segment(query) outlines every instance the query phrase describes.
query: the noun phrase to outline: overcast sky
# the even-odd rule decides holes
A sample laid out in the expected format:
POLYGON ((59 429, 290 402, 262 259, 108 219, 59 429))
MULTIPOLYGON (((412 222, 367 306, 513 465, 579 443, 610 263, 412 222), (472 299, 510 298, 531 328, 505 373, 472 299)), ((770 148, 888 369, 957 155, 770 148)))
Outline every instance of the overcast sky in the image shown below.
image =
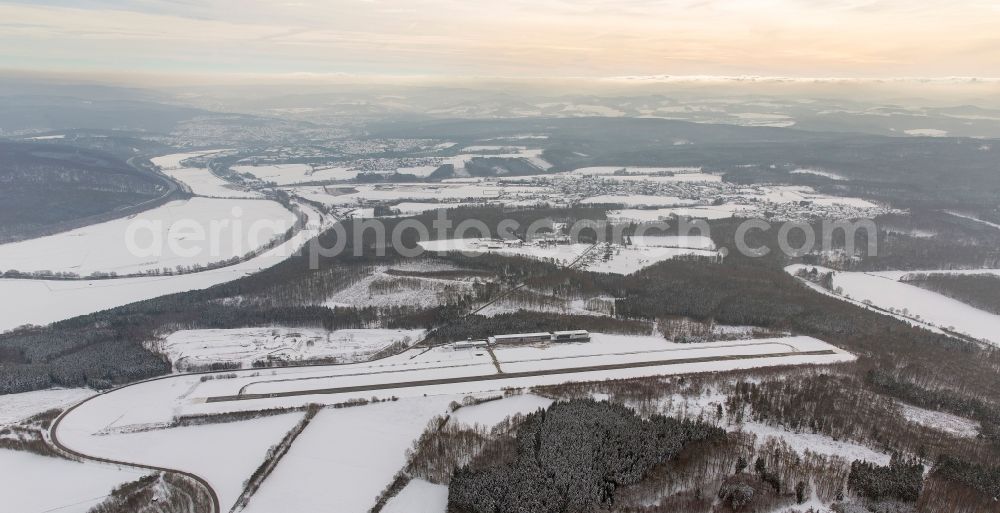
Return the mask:
POLYGON ((976 0, 491 0, 54 0, 0 1, 0 68, 47 71, 91 71, 202 74, 236 73, 283 74, 297 73, 410 76, 595 77, 662 75, 726 75, 876 77, 1000 76, 1000 1, 976 0))

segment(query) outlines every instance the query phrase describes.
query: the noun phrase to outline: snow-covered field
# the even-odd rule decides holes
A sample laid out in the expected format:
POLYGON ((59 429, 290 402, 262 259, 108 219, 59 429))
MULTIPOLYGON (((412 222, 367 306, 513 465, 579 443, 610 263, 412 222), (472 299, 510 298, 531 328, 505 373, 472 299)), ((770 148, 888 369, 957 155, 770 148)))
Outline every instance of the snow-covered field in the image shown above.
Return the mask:
POLYGON ((839 181, 847 180, 847 178, 840 174, 829 171, 816 169, 804 168, 801 168, 790 171, 791 174, 806 174, 824 177, 834 180, 839 181))
POLYGON ((471 427, 476 425, 489 429, 506 418, 518 414, 526 415, 541 409, 547 409, 554 401, 534 394, 521 394, 498 400, 489 401, 481 404, 462 407, 451 414, 449 422, 471 427))
POLYGON ((796 203, 805 201, 824 206, 840 205, 858 208, 874 209, 879 206, 869 201, 859 198, 832 196, 819 193, 807 186, 800 186, 781 185, 775 186, 759 187, 755 194, 748 195, 748 197, 771 203, 782 204, 796 203))
POLYGON ((442 164, 452 164, 459 173, 464 169, 467 162, 477 157, 500 158, 522 158, 544 172, 553 166, 542 158, 543 150, 538 148, 529 148, 522 146, 507 146, 481 145, 479 146, 472 146, 462 149, 463 153, 452 157, 443 158, 442 164))
POLYGON ((153 465, 192 472, 206 480, 218 494, 221 503, 226 510, 233 504, 243 488, 243 483, 264 460, 267 450, 279 441, 304 415, 300 412, 261 418, 238 423, 212 424, 120 434, 95 434, 110 426, 104 417, 88 417, 89 410, 85 409, 78 416, 74 410, 71 424, 60 428, 58 434, 60 442, 84 454, 101 456, 121 461, 153 465))
POLYGON ((307 226, 289 241, 250 260, 231 266, 186 275, 130 278, 107 280, 86 280, 64 281, 40 280, 0 280, 0 297, 17 297, 17 301, 6 302, 0 313, 0 331, 4 331, 26 324, 44 324, 168 294, 207 288, 214 285, 227 282, 272 266, 286 259, 317 234, 324 225, 323 217, 318 211, 306 205, 299 206, 309 219, 307 226))
POLYGON ((678 248, 640 247, 631 246, 618 248, 609 261, 594 261, 582 267, 593 272, 627 275, 633 273, 662 261, 684 256, 694 255, 710 257, 716 255, 714 251, 693 250, 678 248))
POLYGON ((152 158, 151 162, 160 168, 161 172, 182 183, 189 187, 192 193, 201 196, 216 198, 247 198, 254 199, 263 197, 259 192, 243 190, 232 185, 211 173, 208 169, 202 168, 183 167, 181 163, 186 159, 216 153, 224 150, 209 150, 198 152, 175 154, 152 158))
POLYGON ((51 389, 14 394, 0 395, 0 425, 11 424, 51 409, 63 409, 95 394, 93 390, 82 388, 73 388, 71 389, 51 389))
MULTIPOLYGON (((905 323, 923 328, 935 333, 942 334, 946 334, 943 330, 936 326, 924 321, 905 316, 899 313, 890 313, 877 307, 872 303, 868 303, 855 299, 844 294, 838 294, 833 291, 827 289, 818 284, 805 279, 800 279, 800 282, 807 287, 820 294, 826 295, 852 304, 861 308, 892 317, 905 323)), ((800 269, 812 270, 814 267, 818 272, 825 273, 833 271, 832 269, 818 266, 799 264, 793 264, 785 268, 785 272, 795 276, 800 269)))
POLYGON ((729 113, 735 120, 735 124, 743 126, 786 128, 795 125, 796 121, 791 117, 783 114, 771 113, 749 112, 729 113))
POLYGON ((161 171, 179 169, 183 167, 182 162, 187 159, 202 156, 215 154, 224 151, 220 150, 205 150, 181 153, 170 154, 156 157, 150 159, 151 163, 160 168, 161 171))
POLYGON ((633 236, 633 244, 628 246, 617 244, 592 246, 588 244, 504 244, 498 241, 477 238, 424 241, 419 243, 424 250, 433 252, 458 251, 471 255, 491 253, 547 260, 563 265, 571 264, 587 254, 579 263, 580 267, 592 271, 619 274, 630 274, 661 261, 684 255, 714 256, 714 243, 708 237, 700 236, 633 236), (609 258, 604 260, 606 253, 609 258))
POLYGON ((321 358, 334 358, 339 362, 357 361, 368 357, 398 342, 410 345, 422 337, 424 330, 361 329, 348 329, 331 331, 315 328, 292 328, 275 327, 269 328, 215 329, 183 330, 172 333, 165 339, 155 344, 156 350, 167 356, 177 369, 181 369, 221 362, 238 362, 248 369, 256 360, 278 359, 291 362, 321 358))
POLYGON ((560 300, 554 298, 551 302, 544 304, 523 301, 515 297, 505 297, 478 311, 478 315, 492 317, 507 313, 514 313, 520 310, 526 310, 536 312, 549 312, 567 315, 592 315, 597 316, 610 315, 614 310, 614 298, 606 297, 598 297, 583 299, 560 300), (589 302, 594 300, 598 303, 592 307, 589 302))
POLYGON ((427 177, 434 173, 433 172, 437 170, 439 166, 434 165, 430 166, 423 166, 405 167, 401 167, 396 170, 397 173, 402 174, 413 175, 419 177, 427 177))
POLYGON ((102 501, 116 486, 142 478, 147 472, 126 467, 89 463, 82 463, 25 452, 0 449, 0 509, 12 513, 86 513, 89 509, 102 501))
POLYGON ((907 420, 914 423, 940 430, 958 437, 972 438, 978 436, 980 425, 978 422, 958 416, 944 412, 928 410, 904 404, 900 404, 902 413, 907 420))
POLYGON ((382 510, 382 513, 443 513, 447 512, 448 487, 444 485, 439 485, 415 478, 395 497, 390 500, 382 510))
MULTIPOLYGON (((406 451, 425 429, 432 417, 446 413, 451 397, 437 396, 402 399, 398 401, 351 408, 322 410, 298 438, 271 476, 267 479, 244 511, 248 513, 271 513, 285 511, 299 513, 328 513, 334 503, 336 512, 363 513, 373 506, 378 495, 392 480, 396 472, 403 468, 406 461, 406 451)), ((406 513, 418 513, 423 505, 410 501, 427 498, 424 494, 411 489, 408 497, 396 497, 406 513)))
POLYGON ((73 273, 85 277, 97 272, 123 275, 198 265, 202 266, 241 256, 258 248, 289 229, 295 222, 294 215, 278 203, 271 201, 239 199, 210 199, 197 197, 187 200, 177 200, 130 217, 97 224, 58 234, 0 246, 0 269, 27 272, 50 271, 56 273, 73 273))
POLYGON ((334 180, 349 180, 357 177, 360 172, 344 167, 337 167, 325 169, 319 168, 315 172, 310 164, 277 164, 275 165, 261 165, 257 166, 247 165, 232 166, 231 170, 238 173, 246 173, 252 175, 262 181, 272 183, 279 186, 285 186, 299 183, 329 181, 334 180))
POLYGON ((164 170, 163 173, 188 186, 193 194, 213 198, 234 198, 257 199, 264 197, 261 193, 238 188, 225 180, 212 174, 210 170, 203 168, 181 168, 170 170, 164 170))
MULTIPOLYGON (((604 247, 599 247, 588 255, 587 259, 581 263, 580 267, 589 271, 626 275, 633 273, 662 261, 683 256, 694 255, 706 257, 712 257, 718 254, 712 249, 699 249, 697 240, 690 242, 694 246, 680 245, 687 243, 680 241, 677 246, 659 245, 649 242, 660 237, 647 237, 644 242, 641 237, 634 237, 633 245, 625 246, 614 244, 610 245, 610 255, 606 262, 603 258, 605 251, 604 247)), ((708 240, 708 247, 714 247, 710 239, 704 237, 700 239, 708 240)))
MULTIPOLYGON (((873 462, 883 465, 889 464, 890 455, 872 449, 864 445, 847 440, 839 440, 823 434, 797 431, 778 426, 735 418, 731 411, 722 421, 720 426, 729 431, 738 430, 756 435, 758 447, 770 438, 776 438, 787 444, 801 455, 807 451, 817 454, 844 458, 847 464, 855 459, 873 462)), ((673 394, 660 400, 659 409, 662 414, 673 417, 677 416, 692 419, 712 419, 716 414, 718 406, 725 406, 727 395, 714 390, 709 390, 701 395, 687 395, 673 394)), ((598 400, 607 398, 594 397, 598 400)))
POLYGON ((362 278, 346 288, 333 292, 323 304, 330 307, 343 306, 358 307, 367 306, 384 307, 399 306, 417 306, 428 308, 447 303, 449 298, 472 292, 473 281, 464 279, 445 279, 409 276, 404 280, 386 273, 387 268, 377 268, 369 275, 362 278), (400 285, 389 287, 395 282, 400 285), (416 287, 407 283, 417 283, 416 287))
POLYGON ((843 458, 849 462, 855 460, 869 461, 881 465, 888 465, 892 455, 879 452, 858 443, 841 440, 836 440, 826 435, 802 432, 794 432, 783 428, 755 422, 746 422, 740 426, 743 431, 756 434, 760 442, 769 437, 780 439, 801 454, 808 451, 829 456, 837 456, 843 458))
POLYGON ((851 272, 837 272, 833 279, 833 286, 842 288, 843 294, 862 302, 868 301, 872 304, 884 309, 893 309, 904 316, 909 317, 943 328, 968 335, 995 345, 1000 345, 1000 316, 973 307, 959 301, 925 289, 900 282, 893 278, 875 273, 851 272))
POLYGON ((912 129, 904 130, 905 134, 913 136, 930 137, 943 137, 947 136, 949 132, 945 130, 929 128, 923 129, 912 129))
POLYGON ((500 245, 489 239, 473 238, 466 239, 449 239, 418 242, 425 251, 440 252, 457 251, 467 253, 471 255, 489 253, 493 253, 512 256, 521 256, 544 260, 551 260, 561 264, 571 263, 585 253, 592 246, 588 244, 548 244, 500 245))

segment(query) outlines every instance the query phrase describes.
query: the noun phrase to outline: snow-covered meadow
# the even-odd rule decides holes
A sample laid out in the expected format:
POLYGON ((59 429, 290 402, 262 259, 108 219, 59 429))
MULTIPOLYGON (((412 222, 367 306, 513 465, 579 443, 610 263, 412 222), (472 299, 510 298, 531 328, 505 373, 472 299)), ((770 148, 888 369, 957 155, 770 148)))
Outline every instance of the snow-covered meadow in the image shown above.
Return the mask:
POLYGON ((238 199, 211 199, 195 197, 187 200, 177 200, 130 217, 89 226, 58 234, 0 246, 0 269, 33 272, 73 273, 85 277, 95 273, 113 273, 125 275, 206 265, 242 256, 259 248, 292 227, 296 216, 274 201, 238 199))
POLYGON ((597 272, 627 275, 664 260, 689 255, 712 257, 717 255, 714 243, 707 236, 633 236, 630 245, 616 244, 563 244, 506 242, 479 238, 422 241, 418 244, 427 252, 446 252, 455 251, 470 255, 492 253, 551 261, 561 265, 577 264, 581 269, 597 272))
POLYGON ((167 356, 176 369, 200 368, 213 363, 238 363, 247 369, 257 360, 276 360, 292 362, 332 358, 339 362, 350 362, 365 359, 397 343, 411 345, 423 337, 423 330, 365 329, 348 329, 332 331, 315 328, 294 328, 273 327, 265 328, 179 330, 152 345, 155 350, 167 356))
POLYGON ((589 250, 592 246, 588 244, 525 244, 521 245, 500 243, 491 239, 473 238, 465 239, 450 239, 422 241, 418 244, 426 251, 433 252, 449 252, 453 251, 466 253, 471 255, 489 253, 514 256, 521 256, 543 260, 550 260, 564 265, 573 262, 589 250))
POLYGON ((396 496, 391 499, 382 510, 382 513, 443 513, 447 512, 448 487, 419 479, 413 479, 396 496))
POLYGON ((191 290, 197 290, 234 280, 272 266, 284 260, 293 254, 326 226, 323 215, 308 205, 300 205, 301 210, 308 216, 306 227, 298 232, 292 239, 249 260, 230 266, 184 275, 92 280, 44 280, 12 279, 0 280, 0 297, 18 297, 0 310, 0 331, 5 331, 26 324, 42 325, 65 319, 164 295, 191 290))
POLYGON ((791 174, 802 174, 818 176, 837 181, 843 181, 848 179, 841 174, 826 170, 807 168, 801 168, 790 171, 791 174))
MULTIPOLYGON (((248 513, 272 513, 278 511, 294 511, 298 513, 324 513, 330 511, 331 504, 336 504, 336 511, 348 513, 363 513, 373 506, 380 492, 392 482, 394 476, 406 463, 406 452, 424 430, 432 418, 446 413, 448 404, 456 397, 436 396, 407 399, 353 408, 322 410, 298 438, 271 476, 267 479, 244 511, 248 513)), ((411 503, 403 497, 406 513, 421 512, 420 504, 411 503)))
POLYGON ((67 389, 53 388, 51 389, 14 394, 0 395, 0 426, 7 424, 12 424, 52 409, 64 409, 95 394, 93 390, 82 388, 73 388, 67 389))
POLYGON ((973 337, 995 345, 1000 345, 1000 316, 973 307, 965 303, 928 290, 898 281, 898 273, 836 272, 833 278, 833 286, 842 290, 842 294, 858 301, 865 302, 886 310, 892 309, 900 315, 973 337))
POLYGON ((428 308, 447 303, 458 296, 472 292, 473 281, 465 279, 447 279, 409 276, 404 280, 386 273, 388 269, 380 268, 345 288, 332 292, 323 305, 331 307, 344 306, 356 307, 369 306, 380 307, 403 306, 417 306, 428 308))
POLYGON ((102 430, 112 427, 106 424, 107 419, 93 418, 91 422, 85 422, 82 415, 74 415, 72 424, 60 429, 58 435, 61 443, 87 455, 100 456, 120 461, 158 466, 192 472, 206 480, 217 493, 221 504, 228 510, 243 489, 243 484, 263 461, 269 448, 280 440, 305 415, 299 412, 261 418, 237 424, 226 423, 201 425, 125 433, 102 434, 102 430))
POLYGON ((220 153, 227 150, 220 149, 216 150, 205 150, 177 153, 154 157, 150 159, 151 163, 156 166, 162 171, 180 169, 184 167, 183 162, 188 159, 220 153))
POLYGON ((980 422, 944 412, 929 410, 901 403, 900 405, 903 415, 908 421, 942 431, 954 436, 972 438, 978 436, 980 429, 980 422))
POLYGON ((257 199, 263 198, 262 193, 239 188, 212 174, 210 170, 203 168, 180 168, 171 170, 164 170, 163 173, 184 184, 190 189, 193 194, 213 198, 234 198, 257 199))
POLYGON ((104 499, 117 486, 141 478, 149 472, 128 467, 90 463, 82 463, 59 458, 43 456, 27 452, 0 449, 0 502, 4 511, 15 513, 85 513, 104 499))
POLYGON ((208 150, 197 152, 174 154, 152 158, 151 162, 159 168, 161 172, 184 184, 196 195, 217 198, 237 198, 258 199, 264 197, 260 193, 241 189, 216 176, 208 168, 185 167, 182 162, 190 158, 215 154, 225 150, 208 150))
POLYGON ((550 399, 533 394, 525 393, 473 405, 463 407, 455 411, 450 415, 449 422, 469 427, 478 426, 485 428, 490 428, 502 421, 506 418, 517 414, 526 415, 541 409, 547 409, 554 401, 550 399))
MULTIPOLYGON (((633 273, 662 261, 684 256, 716 257, 718 253, 713 249, 703 248, 681 245, 676 246, 647 244, 642 241, 633 240, 633 244, 627 246, 616 244, 608 245, 608 259, 604 260, 603 256, 604 252, 601 247, 590 255, 588 260, 582 262, 581 268, 589 271, 625 275, 633 273)), ((704 240, 712 241, 705 236, 704 240)))
POLYGON ((348 180, 356 178, 360 172, 344 167, 315 168, 308 164, 274 164, 272 165, 240 165, 231 167, 232 171, 243 174, 249 174, 266 183, 273 183, 278 186, 285 186, 299 183, 348 180))

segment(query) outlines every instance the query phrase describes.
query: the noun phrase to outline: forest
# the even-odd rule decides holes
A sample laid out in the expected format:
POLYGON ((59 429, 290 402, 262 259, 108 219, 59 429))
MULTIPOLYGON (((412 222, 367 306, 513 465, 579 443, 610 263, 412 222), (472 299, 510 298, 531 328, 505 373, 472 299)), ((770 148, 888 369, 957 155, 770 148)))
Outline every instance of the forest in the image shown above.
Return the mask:
POLYGON ((503 511, 561 512, 574 513, 603 509, 614 503, 616 489, 640 482, 653 467, 673 457, 688 443, 724 437, 724 431, 707 424, 656 416, 644 420, 626 407, 605 402, 579 400, 554 405, 547 410, 529 415, 517 430, 516 438, 517 450, 509 462, 475 470, 464 468, 456 471, 449 488, 449 511, 455 513, 493 513, 503 511))
POLYGON ((980 309, 1000 315, 1000 276, 989 274, 925 274, 915 273, 904 276, 902 281, 955 299, 980 309))
MULTIPOLYGON (((673 462, 655 470, 644 483, 623 491, 617 510, 646 513, 711 511, 716 491, 729 493, 736 486, 746 486, 753 498, 736 511, 768 511, 793 504, 801 481, 806 483, 806 496, 813 494, 839 512, 921 512, 960 511, 982 513, 995 511, 994 499, 1000 492, 1000 444, 981 436, 971 438, 909 421, 898 401, 872 388, 853 364, 821 369, 779 368, 683 376, 654 377, 536 387, 530 392, 561 401, 604 395, 612 402, 628 405, 643 415, 663 414, 703 420, 731 430, 750 424, 775 426, 788 435, 792 447, 779 438, 764 441, 749 431, 730 431, 728 439, 695 446, 673 462), (847 447, 831 452, 793 441, 801 433, 820 434, 847 447), (882 463, 851 461, 853 442, 887 455, 882 463), (697 405, 705 397, 724 396, 723 400, 699 411, 697 405)), ((419 469, 414 475, 436 477, 419 469)))
POLYGON ((147 209, 154 205, 147 203, 164 197, 174 186, 170 180, 147 170, 142 171, 127 164, 125 160, 109 153, 61 145, 6 142, 0 142, 0 215, 4 222, 0 229, 0 244, 49 234, 104 220, 101 215, 123 216, 131 212, 127 209, 143 203, 147 209))

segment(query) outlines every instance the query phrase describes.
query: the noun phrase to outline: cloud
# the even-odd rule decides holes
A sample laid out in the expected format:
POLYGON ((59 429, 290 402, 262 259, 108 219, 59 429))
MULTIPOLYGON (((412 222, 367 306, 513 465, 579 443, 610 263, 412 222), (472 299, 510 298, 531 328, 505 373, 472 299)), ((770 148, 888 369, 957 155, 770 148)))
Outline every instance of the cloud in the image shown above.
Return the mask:
POLYGON ((946 75, 1000 75, 1000 45, 993 34, 1000 23, 1000 12, 992 1, 972 0, 938 3, 891 0, 513 0, 486 2, 467 0, 207 0, 44 0, 27 3, 0 3, 0 67, 27 62, 55 68, 74 61, 79 66, 126 71, 139 64, 145 69, 183 69, 187 60, 191 71, 210 69, 256 72, 333 72, 403 74, 453 74, 609 76, 678 74, 823 76, 946 75))

